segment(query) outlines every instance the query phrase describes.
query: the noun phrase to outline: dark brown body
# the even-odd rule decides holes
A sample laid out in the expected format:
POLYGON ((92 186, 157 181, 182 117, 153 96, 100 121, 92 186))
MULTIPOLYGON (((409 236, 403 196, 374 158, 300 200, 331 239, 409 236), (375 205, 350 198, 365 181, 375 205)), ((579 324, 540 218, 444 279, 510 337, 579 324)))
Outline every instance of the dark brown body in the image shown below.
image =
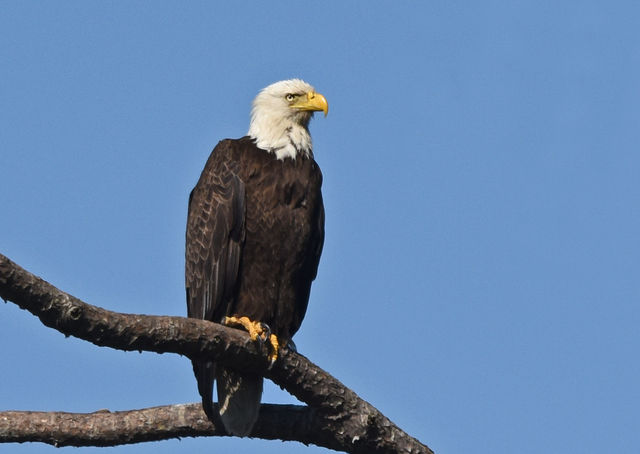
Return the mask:
MULTIPOLYGON (((290 340, 300 326, 307 307, 311 284, 316 275, 324 237, 324 213, 321 192, 322 174, 314 159, 300 156, 296 159, 277 160, 273 153, 257 148, 252 139, 246 138, 221 141, 211 154, 199 180, 190 197, 186 239, 186 280, 188 316, 219 322, 226 316, 247 316, 252 320, 266 323, 283 344, 290 340)), ((213 379, 221 376, 213 363, 194 362, 194 368, 205 410, 211 414, 211 390, 213 379)))

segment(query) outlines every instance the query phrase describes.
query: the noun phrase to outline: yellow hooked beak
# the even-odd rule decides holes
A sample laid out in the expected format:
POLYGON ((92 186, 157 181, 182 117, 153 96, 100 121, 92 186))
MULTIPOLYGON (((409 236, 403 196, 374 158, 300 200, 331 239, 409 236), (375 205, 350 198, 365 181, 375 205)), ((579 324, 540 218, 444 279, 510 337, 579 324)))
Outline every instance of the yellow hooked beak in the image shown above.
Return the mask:
POLYGON ((293 108, 304 111, 323 111, 326 118, 328 111, 328 103, 325 97, 321 94, 313 92, 309 92, 305 95, 300 96, 297 101, 290 106, 293 108))

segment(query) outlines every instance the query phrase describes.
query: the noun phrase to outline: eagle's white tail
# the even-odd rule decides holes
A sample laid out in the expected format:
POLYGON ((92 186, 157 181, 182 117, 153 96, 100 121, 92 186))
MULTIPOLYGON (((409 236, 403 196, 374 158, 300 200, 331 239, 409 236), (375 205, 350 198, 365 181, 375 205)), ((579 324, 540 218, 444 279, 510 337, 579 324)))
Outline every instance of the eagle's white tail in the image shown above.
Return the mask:
POLYGON ((240 374, 233 370, 219 368, 216 375, 219 410, 220 416, 226 430, 229 434, 241 437, 249 435, 258 417, 263 386, 263 377, 244 373, 240 374))

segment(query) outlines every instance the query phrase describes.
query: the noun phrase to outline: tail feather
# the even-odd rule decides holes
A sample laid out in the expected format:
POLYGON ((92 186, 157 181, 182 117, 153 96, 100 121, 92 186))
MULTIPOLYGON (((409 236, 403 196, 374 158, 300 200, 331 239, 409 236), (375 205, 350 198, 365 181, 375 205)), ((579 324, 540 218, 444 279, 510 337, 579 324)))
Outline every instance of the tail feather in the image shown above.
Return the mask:
POLYGON ((240 374, 230 369, 218 368, 216 375, 218 399, 220 416, 227 432, 236 436, 245 436, 249 435, 258 417, 263 386, 263 377, 244 373, 240 374))
POLYGON ((213 383, 214 381, 216 368, 215 363, 204 361, 193 361, 192 363, 198 386, 198 390, 202 398, 203 409, 210 421, 215 421, 216 415, 213 405, 213 383))

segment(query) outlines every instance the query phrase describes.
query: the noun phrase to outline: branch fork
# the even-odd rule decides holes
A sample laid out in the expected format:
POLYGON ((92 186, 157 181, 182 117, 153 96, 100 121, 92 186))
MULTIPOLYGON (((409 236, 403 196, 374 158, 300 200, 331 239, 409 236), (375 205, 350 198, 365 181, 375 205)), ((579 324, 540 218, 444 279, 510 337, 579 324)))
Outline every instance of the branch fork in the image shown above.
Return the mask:
MULTIPOLYGON (((159 353, 175 353, 191 358, 210 358, 234 368, 264 375, 309 406, 277 405, 263 404, 251 437, 296 441, 351 453, 434 453, 428 447, 404 432, 370 404, 301 354, 282 348, 276 362, 269 369, 268 346, 252 341, 247 333, 206 321, 180 317, 127 314, 110 311, 83 302, 30 273, 0 254, 0 297, 13 302, 39 318, 43 324, 69 336, 73 336, 101 346, 128 351, 147 351, 159 353)), ((102 411, 85 414, 58 412, 0 411, 0 443, 35 441, 58 446, 111 446, 189 436, 227 436, 221 424, 215 424, 208 420, 199 403, 174 405, 118 412, 102 411)))

